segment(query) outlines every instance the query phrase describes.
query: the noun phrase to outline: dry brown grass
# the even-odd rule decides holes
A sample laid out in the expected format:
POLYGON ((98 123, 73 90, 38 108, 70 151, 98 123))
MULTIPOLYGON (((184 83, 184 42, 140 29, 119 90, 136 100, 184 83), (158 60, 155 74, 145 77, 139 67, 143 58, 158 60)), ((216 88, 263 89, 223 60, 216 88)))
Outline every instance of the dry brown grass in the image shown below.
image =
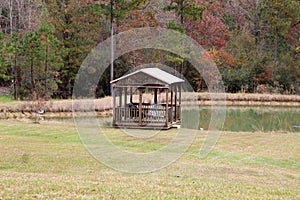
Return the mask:
MULTIPOLYGON (((61 100, 39 101, 24 101, 4 102, 0 104, 0 118, 14 118, 31 117, 35 117, 38 110, 43 109, 48 116, 72 116, 73 108, 73 103, 71 99, 67 100, 61 100)), ((94 100, 95 110, 100 115, 107 115, 111 113, 112 103, 112 99, 110 96, 105 98, 97 99, 94 100)), ((84 111, 84 99, 82 104, 80 105, 84 111)))
MULTIPOLYGON (((0 118, 16 118, 24 116, 31 116, 35 115, 38 109, 43 109, 46 113, 54 115, 58 115, 60 113, 64 113, 70 116, 73 110, 72 105, 72 100, 70 99, 68 100, 61 100, 39 101, 20 101, 4 102, 0 103, 0 118)), ((276 105, 285 106, 300 106, 300 95, 289 95, 267 94, 256 94, 241 93, 237 94, 226 94, 226 105, 267 105, 278 106, 276 105)), ((222 95, 218 96, 219 95, 214 96, 216 101, 212 102, 210 93, 182 93, 182 100, 184 104, 191 104, 210 105, 213 103, 221 104, 225 104, 225 100, 221 99, 222 95)), ((107 97, 99 99, 91 100, 94 101, 95 111, 106 115, 111 113, 112 105, 112 97, 107 97)), ((83 102, 81 105, 82 106, 86 105, 83 102)))
MULTIPOLYGON (((292 95, 270 94, 262 94, 240 93, 232 94, 230 93, 226 93, 226 104, 229 105, 270 105, 275 106, 279 105, 294 106, 299 106, 300 104, 300 96, 298 95, 292 95)), ((183 94, 183 101, 188 101, 193 100, 196 98, 199 104, 208 105, 212 104, 211 98, 211 94, 209 93, 194 93, 194 95, 188 94, 183 94)), ((214 96, 214 100, 219 101, 218 103, 222 103, 223 99, 220 99, 224 96, 223 95, 213 94, 214 96)))

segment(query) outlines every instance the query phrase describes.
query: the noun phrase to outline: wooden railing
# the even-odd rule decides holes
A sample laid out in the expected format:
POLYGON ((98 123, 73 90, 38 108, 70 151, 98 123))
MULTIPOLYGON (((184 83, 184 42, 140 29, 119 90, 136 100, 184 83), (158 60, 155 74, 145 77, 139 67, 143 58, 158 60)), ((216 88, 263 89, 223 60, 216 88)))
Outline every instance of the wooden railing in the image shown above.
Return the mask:
POLYGON ((142 126, 152 125, 156 125, 161 126, 165 125, 168 118, 168 122, 172 122, 172 112, 171 108, 167 108, 169 109, 168 113, 168 117, 166 120, 166 109, 165 105, 150 105, 147 104, 142 106, 141 113, 141 120, 140 118, 140 114, 138 106, 132 107, 134 108, 126 107, 118 107, 114 109, 114 115, 115 122, 113 122, 117 125, 130 125, 130 124, 134 125, 138 124, 142 126))

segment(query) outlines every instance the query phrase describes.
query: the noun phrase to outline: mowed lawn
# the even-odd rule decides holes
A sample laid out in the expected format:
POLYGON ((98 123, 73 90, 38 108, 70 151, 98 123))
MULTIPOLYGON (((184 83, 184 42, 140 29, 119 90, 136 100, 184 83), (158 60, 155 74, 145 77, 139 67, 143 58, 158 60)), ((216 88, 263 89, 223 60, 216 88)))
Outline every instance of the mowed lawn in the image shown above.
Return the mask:
MULTIPOLYGON (((300 133, 275 133, 223 132, 220 137, 213 151, 204 159, 199 158, 199 150, 205 138, 205 131, 199 131, 195 140, 189 149, 180 159, 163 169, 155 172, 143 174, 132 174, 115 171, 100 163, 91 156, 81 143, 75 127, 72 123, 44 122, 40 124, 35 124, 29 121, 0 120, 0 199, 148 199, 300 199, 300 133)), ((106 128, 113 142, 128 150, 137 151, 149 151, 161 146, 168 141, 167 132, 162 132, 162 136, 134 143, 132 138, 122 135, 118 129, 106 128)))

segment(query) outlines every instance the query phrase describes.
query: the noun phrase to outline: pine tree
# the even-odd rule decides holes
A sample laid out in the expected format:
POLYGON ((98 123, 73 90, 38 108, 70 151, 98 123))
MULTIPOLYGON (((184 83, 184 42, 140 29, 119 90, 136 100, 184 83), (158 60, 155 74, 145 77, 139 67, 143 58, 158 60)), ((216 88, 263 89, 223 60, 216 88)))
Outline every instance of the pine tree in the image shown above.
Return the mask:
MULTIPOLYGON (((193 0, 173 0, 170 4, 164 8, 165 11, 170 12, 175 12, 175 14, 179 19, 179 23, 174 20, 173 20, 169 22, 168 21, 167 28, 170 29, 184 33, 185 31, 185 23, 186 19, 189 19, 194 21, 198 21, 202 19, 204 11, 205 11, 206 7, 203 5, 197 5, 195 1, 193 0)), ((172 55, 166 55, 166 60, 172 63, 176 71, 176 66, 180 67, 179 68, 179 73, 189 79, 190 82, 193 82, 193 78, 198 77, 198 75, 194 68, 192 68, 188 67, 189 63, 185 62, 185 58, 183 57, 179 57, 172 55), (190 68, 185 72, 184 73, 184 68, 190 68)), ((183 48, 185 44, 183 44, 182 47, 177 47, 181 49, 181 52, 186 52, 183 48)), ((196 89, 198 88, 193 88, 196 89)))
POLYGON ((169 5, 164 8, 165 11, 174 11, 177 17, 178 16, 180 19, 180 23, 182 27, 175 27, 176 23, 175 25, 174 21, 170 22, 169 26, 170 26, 176 29, 180 29, 183 30, 183 26, 186 18, 190 18, 195 21, 197 21, 201 20, 206 7, 202 5, 197 5, 195 1, 193 0, 173 0, 169 5))
POLYGON ((42 79, 43 70, 42 69, 42 61, 39 59, 42 57, 42 53, 40 47, 41 47, 41 43, 36 32, 32 31, 31 31, 26 34, 22 40, 21 47, 22 51, 20 52, 24 59, 24 61, 22 64, 22 70, 23 74, 22 79, 22 88, 24 89, 25 95, 26 97, 27 95, 32 99, 38 99, 41 94, 40 82, 38 81, 42 79))
POLYGON ((60 98, 69 98, 72 94, 73 87, 77 73, 83 61, 94 46, 107 37, 106 24, 105 24, 102 10, 98 4, 92 1, 78 0, 72 0, 68 1, 60 0, 48 0, 46 4, 49 12, 49 22, 55 27, 54 34, 61 42, 65 49, 65 53, 63 57, 63 67, 59 69, 61 83, 58 86, 58 91, 55 95, 60 98))
POLYGON ((59 81, 59 71, 63 65, 63 60, 62 58, 64 51, 63 47, 61 45, 59 40, 54 36, 53 32, 54 28, 51 26, 47 25, 43 24, 45 25, 41 25, 37 33, 40 41, 40 45, 41 55, 40 59, 41 61, 44 65, 43 74, 44 72, 43 83, 40 84, 44 86, 44 90, 43 94, 44 98, 49 98, 57 89, 57 84, 59 81))
POLYGON ((21 68, 20 66, 21 60, 20 56, 21 52, 21 43, 20 34, 15 32, 10 37, 7 42, 6 44, 7 52, 7 58, 11 65, 11 69, 10 69, 8 74, 9 74, 12 84, 12 89, 13 97, 15 100, 19 98, 19 94, 24 92, 20 89, 21 83, 21 68))
POLYGON ((53 31, 54 30, 52 26, 47 25, 43 24, 45 25, 41 25, 37 31, 31 31, 27 33, 24 37, 21 42, 21 55, 24 60, 21 67, 22 71, 22 88, 24 91, 24 96, 32 99, 49 98, 57 89, 57 84, 59 81, 59 70, 62 66, 63 62, 62 57, 63 53, 63 49, 58 39, 54 36, 53 31))
MULTIPOLYGON (((109 3, 101 4, 101 6, 103 10, 106 17, 110 19, 110 26, 111 46, 111 59, 110 66, 111 64, 110 73, 110 80, 111 82, 114 78, 114 50, 113 46, 114 42, 114 26, 115 20, 118 28, 119 20, 120 20, 124 19, 125 15, 130 11, 136 9, 138 9, 139 5, 143 2, 145 2, 145 0, 110 0, 110 2, 109 3)), ((112 89, 112 84, 110 87, 110 92, 112 95, 113 90, 112 89)))
POLYGON ((4 80, 5 81, 9 80, 10 77, 7 73, 8 68, 12 65, 11 64, 7 59, 7 51, 6 46, 4 41, 4 37, 1 31, 0 32, 0 79, 4 80))
POLYGON ((271 36, 273 39, 274 46, 273 53, 274 60, 273 63, 273 82, 275 86, 277 77, 277 72, 279 43, 287 34, 289 29, 300 22, 300 2, 296 0, 283 0, 279 1, 275 0, 263 0, 264 10, 264 16, 268 24, 270 31, 271 36))

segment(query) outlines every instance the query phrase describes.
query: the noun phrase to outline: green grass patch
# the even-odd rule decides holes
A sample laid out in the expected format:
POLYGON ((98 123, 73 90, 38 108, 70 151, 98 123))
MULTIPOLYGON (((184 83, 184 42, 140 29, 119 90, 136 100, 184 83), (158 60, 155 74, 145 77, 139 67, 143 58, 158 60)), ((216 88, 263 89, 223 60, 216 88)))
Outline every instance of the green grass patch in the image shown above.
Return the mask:
POLYGON ((6 103, 11 102, 13 102, 14 101, 12 97, 13 96, 7 95, 0 95, 0 102, 6 103))
POLYGON ((251 154, 246 153, 234 153, 226 151, 213 150, 210 154, 209 153, 208 159, 215 159, 217 156, 220 162, 222 159, 225 163, 225 161, 235 164, 240 164, 244 165, 245 164, 253 166, 265 166, 283 169, 292 169, 299 170, 300 172, 300 162, 295 160, 289 159, 279 158, 275 158, 263 156, 259 156, 251 154))

